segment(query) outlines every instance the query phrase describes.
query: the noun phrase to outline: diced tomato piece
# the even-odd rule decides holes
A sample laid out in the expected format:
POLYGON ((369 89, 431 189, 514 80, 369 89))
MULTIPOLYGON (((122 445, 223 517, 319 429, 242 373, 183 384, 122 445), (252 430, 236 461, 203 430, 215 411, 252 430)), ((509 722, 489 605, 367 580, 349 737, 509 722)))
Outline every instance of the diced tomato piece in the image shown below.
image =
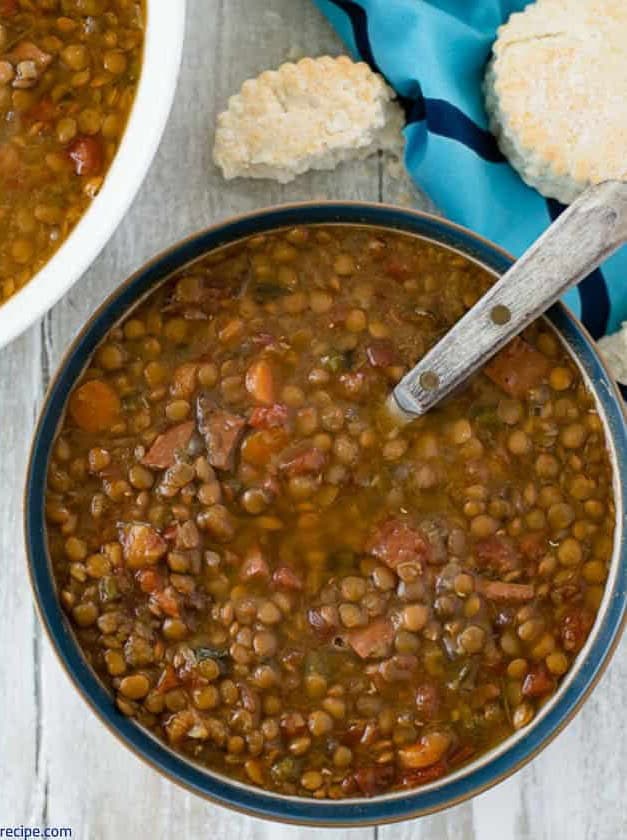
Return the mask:
POLYGON ((584 608, 571 608, 563 617, 560 624, 560 633, 564 649, 570 652, 577 652, 582 648, 594 623, 594 615, 588 610, 584 608))
POLYGON ((156 687, 157 693, 164 694, 178 686, 180 682, 175 670, 172 665, 168 664, 162 672, 157 683, 156 687))
POLYGON ((102 142, 97 136, 86 136, 82 135, 75 138, 68 147, 67 151, 68 155, 74 164, 75 171, 77 175, 91 177, 101 173, 104 165, 104 151, 102 142))
POLYGON ((384 368, 400 364, 401 360, 398 352, 394 344, 389 339, 379 339, 371 342, 366 348, 366 355, 371 366, 378 368, 384 368))
POLYGON ((528 395, 529 391, 540 384, 548 375, 550 364, 545 356, 521 338, 517 336, 487 364, 484 369, 486 375, 509 396, 519 399, 528 395))
POLYGON ((402 563, 413 562, 422 569, 429 558, 431 552, 429 543, 424 535, 419 529, 411 527, 407 522, 397 518, 390 518, 378 526, 366 545, 365 550, 394 570, 402 563))
POLYGON ((518 541, 518 546, 523 556, 527 559, 534 562, 539 560, 548 551, 547 538, 546 532, 538 531, 534 531, 523 535, 518 541))
POLYGON ((525 677, 522 687, 522 694, 526 697, 538 698, 552 693, 555 688, 555 681, 551 676, 543 665, 535 665, 529 671, 525 677))
POLYGON ((167 587, 166 589, 153 593, 150 599, 152 603, 156 604, 161 612, 166 616, 176 618, 180 617, 180 610, 178 597, 175 591, 172 587, 167 587))
POLYGON ((175 541, 178 535, 179 526, 177 522, 171 522, 164 530, 162 535, 165 540, 169 542, 175 541))
POLYGON ((321 450, 306 442, 289 448, 282 453, 279 462, 279 467, 291 476, 309 473, 318 473, 323 469, 327 462, 327 455, 321 450))
POLYGON ((248 421, 249 425, 255 428, 259 428, 266 429, 283 427, 288 424, 289 416, 289 411, 286 405, 277 403, 270 407, 258 407, 253 410, 248 421))
POLYGON ((275 570, 272 576, 272 580, 275 586, 297 591, 303 590, 303 583, 301 578, 294 570, 287 566, 281 566, 275 570))
POLYGON ((149 594, 162 590, 164 586, 162 575, 156 570, 151 568, 139 570, 136 574, 136 578, 142 591, 149 594))
POLYGON ((261 550, 260 545, 253 545, 246 553, 239 575, 241 579, 246 581, 254 579, 269 579, 270 575, 270 571, 268 563, 261 550))
POLYGON ((146 466, 158 469, 165 469, 174 465, 177 453, 185 450, 192 436, 195 425, 193 421, 188 421, 171 427, 157 437, 141 462, 146 466))
POLYGON ((362 659, 385 656, 389 646, 394 637, 394 628, 390 621, 384 618, 377 618, 365 627, 352 630, 346 636, 348 642, 357 655, 362 659))
POLYGON ((151 525, 140 524, 121 525, 120 530, 120 538, 126 563, 129 569, 140 569, 146 566, 155 565, 167 551, 167 543, 163 538, 151 525))
POLYGON ((515 548, 509 539, 498 535, 494 535, 483 540, 478 541, 475 545, 474 552, 480 568, 487 568, 499 575, 505 575, 519 567, 520 563, 518 554, 515 548))
POLYGON ((78 427, 84 431, 94 433, 109 430, 114 425, 118 418, 121 410, 121 404, 118 394, 109 384, 101 380, 94 379, 83 384, 72 394, 69 404, 69 411, 70 415, 78 427))
POLYGON ((289 738, 304 734, 307 730, 307 723, 304 717, 300 712, 293 711, 283 714, 280 720, 280 727, 289 738))
POLYGON ((272 405, 275 400, 276 383, 272 367, 268 360, 262 358, 256 360, 250 365, 246 374, 245 381, 246 390, 256 401, 265 405, 272 405))

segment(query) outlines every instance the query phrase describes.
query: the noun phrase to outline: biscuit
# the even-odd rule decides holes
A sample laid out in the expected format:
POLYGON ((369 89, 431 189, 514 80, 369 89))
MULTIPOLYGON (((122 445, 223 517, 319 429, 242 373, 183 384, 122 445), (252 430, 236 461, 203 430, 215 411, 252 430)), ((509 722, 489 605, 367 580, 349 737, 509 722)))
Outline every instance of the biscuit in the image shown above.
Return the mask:
POLYGON ((218 116, 213 157, 226 179, 241 177, 274 179, 285 184, 310 169, 331 170, 344 160, 364 158, 380 150, 400 155, 402 150, 404 115, 392 89, 364 63, 355 63, 346 56, 326 57, 305 58, 296 63, 288 63, 245 82, 239 93, 229 99, 228 108, 218 116))
POLYGON ((485 79, 484 94, 491 127, 503 152, 525 182, 547 197, 569 204, 588 186, 609 179, 625 179, 627 175, 627 3, 622 0, 540 0, 515 14, 499 29, 485 79))

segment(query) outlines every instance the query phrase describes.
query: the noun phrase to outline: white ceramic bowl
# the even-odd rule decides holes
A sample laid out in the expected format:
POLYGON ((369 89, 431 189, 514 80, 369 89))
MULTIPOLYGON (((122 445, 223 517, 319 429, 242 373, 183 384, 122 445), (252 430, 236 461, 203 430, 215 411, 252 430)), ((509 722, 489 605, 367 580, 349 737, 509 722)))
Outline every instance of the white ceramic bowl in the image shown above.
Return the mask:
POLYGON ((62 297, 90 266, 113 234, 133 201, 155 155, 167 122, 174 96, 183 48, 186 0, 147 0, 147 22, 142 72, 135 100, 124 136, 101 190, 69 237, 43 268, 18 292, 0 307, 0 349, 36 321, 62 297))

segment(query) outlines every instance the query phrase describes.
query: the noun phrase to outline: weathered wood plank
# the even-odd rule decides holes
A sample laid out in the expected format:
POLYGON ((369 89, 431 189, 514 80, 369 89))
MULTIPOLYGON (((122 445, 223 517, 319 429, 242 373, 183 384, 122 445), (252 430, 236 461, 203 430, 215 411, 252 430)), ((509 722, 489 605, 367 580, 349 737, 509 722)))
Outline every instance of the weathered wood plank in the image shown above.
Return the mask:
POLYGON ((22 535, 22 488, 29 443, 40 392, 39 366, 40 356, 39 328, 33 328, 0 355, 0 486, 2 490, 0 509, 0 825, 40 820, 44 801, 43 789, 38 785, 38 771, 41 758, 41 688, 39 679, 40 633, 28 585, 22 535))

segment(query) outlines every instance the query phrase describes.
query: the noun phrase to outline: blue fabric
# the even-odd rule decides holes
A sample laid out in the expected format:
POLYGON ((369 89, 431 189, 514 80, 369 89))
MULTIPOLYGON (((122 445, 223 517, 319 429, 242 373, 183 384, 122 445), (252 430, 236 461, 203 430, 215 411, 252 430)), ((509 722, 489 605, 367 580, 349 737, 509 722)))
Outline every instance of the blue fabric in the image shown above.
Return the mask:
MULTIPOLYGON (((488 129, 481 88, 484 72, 497 27, 513 12, 522 10, 530 0, 314 0, 343 38, 353 57, 366 61, 386 78, 398 93, 407 115, 405 164, 412 177, 449 219, 464 225, 519 256, 564 208, 557 201, 547 200, 526 185, 504 159, 488 129)), ((623 249, 566 296, 564 301, 579 316, 595 338, 618 329, 622 320, 627 320, 627 249, 623 249)))

